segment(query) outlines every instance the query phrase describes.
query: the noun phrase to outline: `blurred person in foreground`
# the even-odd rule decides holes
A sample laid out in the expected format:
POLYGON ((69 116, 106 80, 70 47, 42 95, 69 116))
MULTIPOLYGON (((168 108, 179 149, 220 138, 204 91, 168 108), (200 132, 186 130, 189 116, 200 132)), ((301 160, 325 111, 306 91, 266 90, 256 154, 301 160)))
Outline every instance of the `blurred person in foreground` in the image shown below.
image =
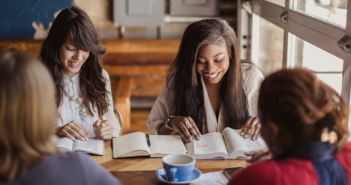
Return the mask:
POLYGON ((322 185, 345 185, 351 183, 351 142, 346 142, 349 135, 347 125, 349 108, 347 104, 343 98, 335 91, 316 77, 314 74, 309 71, 301 69, 286 69, 274 73, 270 75, 263 81, 259 92, 258 109, 258 116, 262 125, 261 129, 261 133, 269 148, 270 152, 259 152, 252 154, 252 158, 250 162, 254 164, 234 174, 230 184, 258 184, 262 185, 269 184, 278 184, 291 185, 295 184, 322 185), (272 159, 266 160, 271 157, 272 159))
POLYGON ((56 119, 56 111, 55 90, 53 81, 51 75, 42 62, 28 56, 11 52, 0 53, 0 162, 0 185, 5 184, 11 184, 42 185, 46 184, 55 185, 63 184, 67 185, 104 184, 120 184, 118 180, 115 178, 102 167, 96 164, 87 154, 81 153, 67 153, 61 154, 52 141, 56 119))

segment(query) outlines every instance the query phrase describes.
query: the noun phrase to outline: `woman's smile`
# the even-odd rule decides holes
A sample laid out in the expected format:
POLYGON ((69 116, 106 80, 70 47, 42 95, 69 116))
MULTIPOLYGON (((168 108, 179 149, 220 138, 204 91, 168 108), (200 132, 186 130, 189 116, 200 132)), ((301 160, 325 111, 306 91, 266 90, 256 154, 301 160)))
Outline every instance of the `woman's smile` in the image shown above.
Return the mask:
POLYGON ((204 75, 203 76, 209 80, 211 81, 214 80, 212 81, 218 80, 216 79, 220 76, 221 72, 220 70, 219 72, 208 74, 210 73, 203 73, 204 75))
POLYGON ((80 65, 82 62, 77 61, 79 62, 75 62, 69 61, 70 66, 74 68, 80 67, 80 65))
POLYGON ((226 46, 223 44, 224 45, 214 44, 209 44, 201 47, 199 50, 197 58, 197 63, 196 67, 199 74, 201 74, 206 84, 207 83, 212 84, 216 84, 220 82, 227 71, 229 67, 229 58, 226 46))

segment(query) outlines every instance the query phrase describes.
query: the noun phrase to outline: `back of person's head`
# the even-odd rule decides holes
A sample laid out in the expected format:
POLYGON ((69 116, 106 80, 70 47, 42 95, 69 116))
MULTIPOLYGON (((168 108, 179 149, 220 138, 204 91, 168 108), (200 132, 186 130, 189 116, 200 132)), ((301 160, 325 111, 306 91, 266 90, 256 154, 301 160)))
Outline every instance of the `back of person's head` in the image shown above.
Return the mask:
MULTIPOLYGON (((337 151, 342 148, 348 137, 347 121, 348 119, 348 107, 345 101, 337 92, 317 78, 312 72, 302 69, 284 69, 266 77, 262 84, 259 92, 258 107, 258 115, 262 125, 261 132, 268 145, 272 145, 275 142, 270 142, 273 137, 271 133, 272 127, 270 124, 273 123, 287 132, 293 139, 296 145, 302 144, 315 141, 321 141, 322 132, 326 130, 337 133, 337 141, 334 143, 337 151)), ((270 146, 270 148, 278 148, 281 146, 270 146)), ((273 139, 279 140, 278 137, 273 139)), ((275 144, 280 143, 276 141, 275 144)))
POLYGON ((19 176, 23 175, 28 168, 33 165, 38 164, 44 155, 57 153, 57 149, 53 143, 51 138, 54 133, 54 127, 56 120, 56 113, 55 92, 52 79, 46 67, 39 61, 33 58, 23 54, 18 54, 11 52, 0 53, 0 152, 0 181, 8 182, 19 176))

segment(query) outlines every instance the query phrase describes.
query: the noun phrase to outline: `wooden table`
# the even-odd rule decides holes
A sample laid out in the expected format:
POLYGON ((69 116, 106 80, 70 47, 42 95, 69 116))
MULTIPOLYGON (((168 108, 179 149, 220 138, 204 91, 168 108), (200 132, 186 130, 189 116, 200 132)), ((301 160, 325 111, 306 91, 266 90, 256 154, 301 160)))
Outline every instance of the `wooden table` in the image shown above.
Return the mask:
MULTIPOLYGON (((122 182, 124 184, 141 184, 145 185, 158 184, 164 184, 156 178, 155 173, 157 170, 163 167, 162 158, 131 158, 117 159, 113 159, 112 156, 111 141, 105 141, 105 156, 91 156, 94 161, 103 166, 122 182)), ((198 159, 196 161, 195 168, 199 169, 203 173, 209 172, 220 171, 225 168, 242 167, 246 165, 245 160, 223 159, 198 159)))

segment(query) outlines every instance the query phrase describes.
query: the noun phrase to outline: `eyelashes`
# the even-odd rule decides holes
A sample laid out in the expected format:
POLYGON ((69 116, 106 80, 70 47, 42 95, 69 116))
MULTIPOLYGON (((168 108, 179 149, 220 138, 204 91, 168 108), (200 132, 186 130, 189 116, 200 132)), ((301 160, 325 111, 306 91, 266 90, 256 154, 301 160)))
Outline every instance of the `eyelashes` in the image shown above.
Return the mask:
POLYGON ((220 62, 223 61, 224 57, 218 61, 214 61, 216 62, 220 62))
MULTIPOLYGON (((223 58, 219 60, 215 60, 216 63, 222 62, 225 57, 223 57, 223 58)), ((205 64, 206 62, 207 61, 203 62, 202 62, 198 60, 197 63, 201 64, 205 64)))
POLYGON ((66 49, 70 51, 74 51, 76 49, 71 49, 66 47, 66 49))

